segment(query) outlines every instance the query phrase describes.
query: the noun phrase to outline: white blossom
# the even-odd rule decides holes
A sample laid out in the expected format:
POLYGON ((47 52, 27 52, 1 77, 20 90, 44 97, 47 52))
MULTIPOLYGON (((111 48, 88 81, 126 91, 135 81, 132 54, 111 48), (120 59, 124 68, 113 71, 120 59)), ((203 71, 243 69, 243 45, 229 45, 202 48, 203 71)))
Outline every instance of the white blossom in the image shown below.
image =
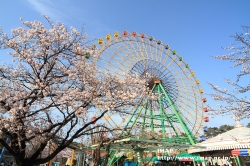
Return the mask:
MULTIPOLYGON (((18 135, 16 137, 9 137, 14 141, 18 142, 17 146, 12 145, 8 148, 20 150, 22 144, 26 144, 24 158, 28 160, 40 146, 49 146, 50 141, 58 137, 64 141, 63 145, 67 146, 65 142, 79 138, 86 134, 86 129, 82 126, 89 125, 90 117, 89 111, 99 108, 105 113, 107 111, 126 111, 130 105, 135 105, 143 97, 148 94, 153 98, 155 97, 147 91, 146 80, 139 79, 139 76, 124 75, 123 79, 111 74, 98 70, 96 63, 98 55, 95 51, 89 52, 93 46, 87 44, 87 36, 78 31, 73 27, 68 31, 66 26, 60 23, 54 24, 45 16, 50 25, 50 30, 40 22, 35 21, 31 22, 23 21, 25 28, 20 27, 12 30, 12 36, 8 37, 0 30, 0 39, 1 47, 8 49, 10 58, 14 58, 16 62, 13 66, 5 65, 0 66, 1 71, 0 76, 1 80, 0 85, 0 103, 1 109, 8 111, 0 121, 0 131, 18 135), (89 59, 85 58, 86 51, 90 53, 89 59), (4 128, 8 131, 1 130, 4 128)), ((36 158, 46 158, 49 154, 45 147, 36 158)), ((23 153, 15 151, 15 156, 22 155, 23 153)))
POLYGON ((227 89, 223 90, 217 86, 211 83, 210 84, 215 93, 211 95, 214 100, 221 102, 218 109, 212 108, 210 109, 218 114, 232 114, 234 118, 236 115, 238 119, 250 118, 250 112, 249 114, 250 106, 250 101, 249 97, 250 89, 249 79, 250 69, 250 37, 248 31, 250 27, 248 26, 242 26, 245 33, 236 34, 233 37, 237 43, 228 47, 225 47, 224 49, 232 51, 231 53, 219 56, 215 56, 215 58, 223 60, 228 60, 234 63, 234 67, 241 66, 241 71, 237 76, 235 82, 229 79, 225 79, 227 84, 231 85, 232 89, 231 91, 227 89), (246 79, 246 83, 240 81, 246 79))

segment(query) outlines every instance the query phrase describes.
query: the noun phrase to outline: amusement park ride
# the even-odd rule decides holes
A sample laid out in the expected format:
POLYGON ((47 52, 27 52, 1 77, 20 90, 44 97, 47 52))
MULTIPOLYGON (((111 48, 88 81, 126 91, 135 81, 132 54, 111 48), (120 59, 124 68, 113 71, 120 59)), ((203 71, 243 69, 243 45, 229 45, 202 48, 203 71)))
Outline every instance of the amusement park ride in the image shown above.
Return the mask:
MULTIPOLYGON (((145 152, 157 152, 158 149, 186 149, 194 147, 200 135, 202 135, 202 129, 206 132, 207 128, 203 124, 203 122, 209 122, 209 118, 205 115, 208 111, 206 103, 206 99, 203 95, 203 90, 200 86, 200 81, 195 77, 195 73, 191 70, 189 65, 183 61, 183 57, 179 56, 175 50, 170 49, 170 45, 164 45, 160 40, 156 40, 151 36, 149 37, 144 34, 139 34, 135 32, 130 33, 125 30, 122 34, 116 33, 112 37, 109 33, 105 39, 100 38, 96 42, 93 48, 98 56, 97 65, 100 70, 110 72, 123 79, 124 73, 129 72, 132 74, 139 74, 141 78, 148 80, 148 87, 158 96, 155 100, 147 98, 141 99, 137 106, 130 107, 125 114, 110 111, 100 120, 96 123, 105 123, 105 127, 120 129, 114 131, 116 136, 119 135, 119 139, 115 141, 110 147, 108 165, 111 165, 120 159, 119 153, 124 152, 127 156, 127 161, 132 163, 133 157, 133 152, 135 152, 137 165, 141 166, 144 160, 141 155, 145 152)), ((111 135, 101 135, 92 134, 90 146, 83 148, 86 150, 95 150, 100 139, 105 139, 111 135)), ((104 111, 103 108, 99 108, 94 117, 98 116, 104 111)), ((86 53, 85 58, 91 58, 91 53, 86 53)))
MULTIPOLYGON (((150 90, 158 95, 158 99, 154 100, 146 98, 142 99, 138 105, 127 110, 127 114, 117 114, 117 112, 110 112, 106 114, 101 121, 109 128, 117 128, 122 129, 116 131, 115 135, 120 135, 121 139, 114 142, 111 146, 109 161, 109 165, 118 160, 117 154, 122 151, 126 153, 132 151, 137 154, 137 164, 141 165, 143 161, 142 156, 143 152, 147 151, 156 152, 158 148, 169 149, 186 149, 193 147, 201 133, 203 127, 203 122, 209 122, 209 118, 205 115, 208 111, 206 104, 206 98, 203 97, 203 90, 200 86, 200 81, 195 77, 195 73, 190 68, 188 64, 184 62, 183 57, 179 56, 175 50, 171 50, 169 45, 164 45, 160 40, 156 40, 152 37, 149 37, 144 34, 139 34, 135 32, 130 33, 126 30, 121 34, 116 32, 113 38, 109 33, 105 39, 99 38, 94 48, 97 53, 98 57, 97 65, 100 70, 111 72, 122 79, 124 73, 128 71, 132 74, 139 74, 141 78, 146 79, 150 90)), ((94 149, 98 146, 97 142, 92 142, 91 146, 87 149, 94 149)), ((96 116, 102 113, 103 109, 100 107, 96 114, 96 116)), ((96 136, 92 136, 92 140, 96 136)))

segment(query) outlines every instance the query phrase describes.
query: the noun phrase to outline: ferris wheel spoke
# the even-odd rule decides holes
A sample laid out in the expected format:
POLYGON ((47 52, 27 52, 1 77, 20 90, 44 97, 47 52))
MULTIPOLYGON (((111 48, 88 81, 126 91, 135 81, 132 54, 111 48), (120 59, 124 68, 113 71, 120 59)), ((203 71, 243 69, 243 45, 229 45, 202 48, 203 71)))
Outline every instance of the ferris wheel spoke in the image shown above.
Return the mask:
POLYGON ((172 63, 176 60, 176 57, 172 57, 174 58, 171 58, 171 60, 166 66, 166 68, 169 68, 172 63))
MULTIPOLYGON (((116 63, 118 63, 118 65, 123 65, 122 61, 118 59, 115 58, 116 54, 117 55, 117 51, 116 53, 110 54, 105 55, 110 58, 113 63, 112 64, 112 65, 116 63)), ((110 63, 110 62, 109 61, 109 63, 110 63)))
POLYGON ((158 62, 162 64, 164 59, 163 57, 164 55, 164 51, 165 49, 163 45, 160 45, 159 52, 159 59, 161 60, 158 62))
POLYGON ((134 44, 132 44, 130 45, 133 50, 137 50, 135 53, 136 53, 135 55, 138 57, 140 57, 140 55, 137 53, 140 52, 136 49, 136 47, 134 46, 134 44), (138 52, 137 51, 138 51, 138 52))
MULTIPOLYGON (((105 118, 110 120, 112 123, 113 121, 113 123, 117 129, 118 129, 121 127, 117 125, 115 121, 111 118, 112 114, 111 115, 108 113, 106 113, 105 118)), ((114 113, 113 114, 114 116, 114 113)))
MULTIPOLYGON (((177 70, 174 74, 174 72, 172 72, 173 77, 176 77, 178 75, 183 75, 183 71, 181 70, 177 70)), ((173 71, 176 71, 174 69, 173 69, 173 71)))
MULTIPOLYGON (((123 42, 121 41, 116 42, 118 43, 122 46, 119 46, 120 51, 123 51, 123 53, 126 52, 125 49, 129 50, 130 52, 129 51, 129 56, 128 53, 125 54, 126 58, 130 58, 132 54, 133 58, 137 57, 133 54, 135 53, 133 51, 132 53, 130 48, 128 48, 127 43, 129 40, 123 40, 123 42), (124 49, 123 48, 123 47, 127 47, 124 49)), ((112 49, 112 47, 109 47, 109 49, 112 49)))
MULTIPOLYGON (((143 59, 144 58, 139 57, 141 58, 135 57, 134 56, 133 60, 137 61, 137 62, 143 59)), ((141 52, 139 53, 137 54, 144 54, 141 52)), ((135 64, 135 63, 134 62, 134 64, 135 64)), ((131 67, 132 67, 132 66, 131 65, 131 67)))
MULTIPOLYGON (((114 125, 110 123, 109 119, 105 116, 104 117, 103 115, 102 120, 103 118, 106 123, 106 125, 108 125, 112 128, 110 129, 115 129, 115 126, 114 125)), ((100 114, 99 113, 101 114, 101 108, 99 108, 96 112, 96 114, 100 114)), ((119 132, 117 130, 113 131, 117 134, 119 134, 119 132)))
POLYGON ((155 54, 154 58, 155 56, 155 61, 157 62, 161 61, 159 60, 158 51, 157 47, 158 47, 156 43, 156 41, 151 41, 155 43, 153 44, 154 48, 155 52, 154 50, 155 53, 154 56, 155 54))
MULTIPOLYGON (((186 115, 189 115, 190 117, 190 119, 196 119, 196 117, 195 117, 187 110, 180 105, 179 106, 178 108, 183 111, 180 112, 180 114, 184 117, 185 117, 187 123, 188 121, 190 125, 192 123, 189 121, 189 117, 188 119, 186 115), (183 114, 186 113, 185 115, 183 114)), ((190 109, 193 110, 193 108, 189 106, 190 109)), ((183 102, 182 104, 187 104, 183 102)))
MULTIPOLYGON (((187 101, 191 104, 197 105, 197 102, 193 100, 189 100, 191 101, 187 101)), ((182 98, 180 99, 181 101, 185 99, 186 100, 190 99, 188 98, 187 98, 184 96, 180 94, 182 98)), ((196 96, 191 96, 194 97, 196 96)))
POLYGON ((118 51, 111 48, 113 47, 108 48, 111 50, 113 50, 111 51, 115 53, 116 51, 117 54, 117 56, 123 57, 123 61, 126 59, 131 57, 132 54, 134 58, 135 57, 133 53, 133 52, 130 51, 128 54, 123 48, 124 46, 123 45, 119 45, 118 48, 118 50, 122 53, 117 52, 118 51))
POLYGON ((157 49, 156 55, 158 58, 158 62, 161 63, 162 63, 162 54, 164 50, 163 49, 162 45, 157 43, 159 42, 158 41, 154 41, 156 42, 156 51, 157 49))
POLYGON ((149 47, 148 49, 149 43, 148 44, 149 41, 145 35, 145 37, 142 43, 141 43, 145 51, 144 51, 146 54, 145 59, 146 59, 150 58, 149 53, 149 47))
MULTIPOLYGON (((137 51, 141 53, 139 54, 141 54, 143 59, 145 59, 146 58, 144 54, 144 51, 142 51, 142 47, 143 48, 141 44, 144 42, 142 41, 138 42, 135 42, 137 47, 138 49, 139 47, 139 51, 137 51)), ((141 40, 140 37, 139 40, 141 40)), ((144 47, 144 49, 145 49, 145 48, 144 47)))
MULTIPOLYGON (((188 108, 190 109, 185 111, 185 109, 181 111, 183 111, 184 114, 184 112, 189 113, 189 110, 194 110, 199 109, 192 106, 190 105, 192 104, 190 100, 187 100, 187 102, 181 101, 180 102, 178 105, 185 105, 186 108, 188 108)), ((195 111, 194 113, 196 113, 195 111)), ((194 116, 193 118, 195 118, 194 116)))
MULTIPOLYGON (((116 70, 116 73, 118 73, 117 70, 121 71, 121 73, 124 69, 121 68, 117 66, 113 65, 113 63, 109 63, 105 61, 103 61, 103 64, 107 65, 106 66, 104 69, 108 71, 110 71, 112 68, 115 72, 116 70)), ((99 66, 99 65, 97 66, 103 69, 104 66, 99 66)))
MULTIPOLYGON (((191 92, 195 95, 193 96, 196 96, 199 97, 197 96, 201 97, 201 95, 199 91, 199 89, 193 89, 195 88, 191 89, 191 87, 187 87, 184 89, 180 89, 179 91, 184 93, 187 92, 191 92)), ((186 86, 188 85, 187 83, 186 86)), ((190 86, 191 86, 191 85, 190 84, 190 86)))
POLYGON ((168 60, 170 55, 170 51, 169 50, 165 52, 164 57, 162 63, 162 64, 166 64, 166 63, 168 60))
POLYGON ((150 40, 149 43, 149 47, 148 51, 151 56, 149 59, 154 60, 156 60, 154 56, 154 49, 153 51, 154 48, 151 44, 150 40))
POLYGON ((154 60, 156 60, 154 56, 155 51, 154 50, 154 46, 151 45, 151 41, 148 40, 148 44, 149 48, 147 49, 150 56, 149 59, 154 60))

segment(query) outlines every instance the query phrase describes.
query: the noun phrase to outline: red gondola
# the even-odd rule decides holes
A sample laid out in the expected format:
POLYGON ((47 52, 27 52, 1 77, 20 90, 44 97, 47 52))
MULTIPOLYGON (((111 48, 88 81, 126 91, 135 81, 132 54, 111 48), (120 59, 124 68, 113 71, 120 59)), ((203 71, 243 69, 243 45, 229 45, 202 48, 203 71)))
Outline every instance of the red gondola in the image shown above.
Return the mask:
POLYGON ((145 37, 144 33, 142 33, 140 37, 143 38, 145 37))
POLYGON ((207 108, 203 108, 204 113, 205 112, 209 112, 207 108))
POLYGON ((134 32, 136 31, 132 32, 132 36, 135 37, 136 36, 136 32, 134 32))
POLYGON ((125 31, 124 30, 123 36, 127 36, 127 33, 129 32, 125 31))
POLYGON ((207 117, 204 117, 204 120, 203 118, 204 122, 209 122, 209 117, 205 116, 207 117))
POLYGON ((206 103, 204 102, 207 102, 207 100, 208 99, 204 98, 203 97, 202 102, 206 103))

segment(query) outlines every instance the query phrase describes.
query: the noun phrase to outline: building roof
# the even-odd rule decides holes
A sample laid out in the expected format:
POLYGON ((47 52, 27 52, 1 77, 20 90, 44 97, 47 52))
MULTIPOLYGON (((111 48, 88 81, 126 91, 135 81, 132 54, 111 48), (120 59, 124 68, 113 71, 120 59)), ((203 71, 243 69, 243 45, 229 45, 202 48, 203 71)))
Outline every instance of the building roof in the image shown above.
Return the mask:
POLYGON ((189 153, 193 153, 205 151, 225 150, 228 149, 235 149, 250 148, 250 128, 244 127, 238 127, 231 130, 209 139, 201 143, 195 144, 198 146, 204 146, 207 148, 205 149, 193 148, 188 151, 189 153))

